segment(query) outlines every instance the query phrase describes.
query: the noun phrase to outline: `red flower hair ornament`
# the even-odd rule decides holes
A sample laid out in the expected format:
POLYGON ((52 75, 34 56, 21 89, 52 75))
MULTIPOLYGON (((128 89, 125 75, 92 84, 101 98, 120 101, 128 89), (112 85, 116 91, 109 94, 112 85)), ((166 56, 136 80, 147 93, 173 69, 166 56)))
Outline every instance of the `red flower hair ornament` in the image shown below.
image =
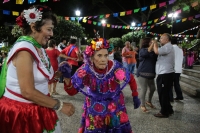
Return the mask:
POLYGON ((109 44, 107 40, 102 38, 97 38, 96 40, 92 40, 89 46, 86 47, 85 54, 90 57, 94 54, 94 52, 99 50, 102 49, 108 49, 109 48, 109 44))

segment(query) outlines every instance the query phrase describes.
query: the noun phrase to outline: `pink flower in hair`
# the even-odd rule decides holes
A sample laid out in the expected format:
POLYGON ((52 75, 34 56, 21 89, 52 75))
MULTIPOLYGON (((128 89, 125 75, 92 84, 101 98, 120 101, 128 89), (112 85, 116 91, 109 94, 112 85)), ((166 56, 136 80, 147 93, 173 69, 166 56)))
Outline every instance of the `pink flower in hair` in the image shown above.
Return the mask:
POLYGON ((115 77, 120 81, 124 80, 125 76, 125 71, 121 69, 119 69, 115 71, 115 77))
POLYGON ((94 52, 95 51, 93 51, 91 46, 87 46, 85 52, 87 55, 92 56, 94 52))

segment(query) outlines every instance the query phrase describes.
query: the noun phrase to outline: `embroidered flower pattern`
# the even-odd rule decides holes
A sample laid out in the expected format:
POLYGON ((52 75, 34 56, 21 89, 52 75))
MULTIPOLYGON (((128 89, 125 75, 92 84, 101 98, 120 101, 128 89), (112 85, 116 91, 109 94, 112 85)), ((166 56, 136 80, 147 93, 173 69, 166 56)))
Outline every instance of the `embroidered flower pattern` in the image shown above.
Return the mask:
POLYGON ((89 127, 90 125, 90 118, 87 117, 86 120, 86 127, 89 127))
POLYGON ((82 78, 86 76, 86 71, 82 69, 79 69, 78 72, 78 77, 81 78, 82 78))
POLYGON ((121 69, 117 69, 115 72, 115 76, 117 80, 122 81, 124 80, 125 76, 125 71, 121 69))
POLYGON ((100 103, 95 103, 94 106, 94 110, 99 113, 103 112, 104 110, 105 112, 105 107, 100 103))
POLYGON ((123 111, 120 115, 120 123, 124 123, 128 122, 128 115, 124 112, 123 111))
POLYGON ((102 128, 103 124, 104 124, 103 120, 101 116, 98 115, 94 117, 94 124, 95 128, 102 128))
POLYGON ((40 21, 42 17, 42 11, 41 13, 38 9, 34 8, 31 8, 33 9, 24 10, 24 16, 26 20, 29 24, 30 26, 31 23, 35 23, 36 21, 40 21))
POLYGON ((116 110, 116 106, 114 102, 112 102, 108 105, 108 109, 110 112, 114 112, 116 110))

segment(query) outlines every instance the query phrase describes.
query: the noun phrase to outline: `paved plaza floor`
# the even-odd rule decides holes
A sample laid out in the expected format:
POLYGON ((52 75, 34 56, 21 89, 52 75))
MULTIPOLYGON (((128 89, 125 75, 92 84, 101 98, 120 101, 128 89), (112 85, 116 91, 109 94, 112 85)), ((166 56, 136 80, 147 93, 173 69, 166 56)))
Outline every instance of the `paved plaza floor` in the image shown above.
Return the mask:
MULTIPOLYGON (((200 133, 200 99, 198 98, 191 97, 185 94, 184 95, 184 100, 172 103, 172 104, 174 111, 174 115, 173 115, 168 118, 157 118, 153 116, 153 114, 158 113, 160 108, 157 91, 155 91, 152 102, 156 107, 156 109, 151 109, 147 107, 151 111, 148 113, 144 113, 139 109, 141 108, 135 109, 134 109, 132 100, 131 91, 129 87, 129 85, 128 84, 124 90, 123 90, 125 97, 125 101, 127 110, 131 124, 133 132, 136 133, 200 133)), ((70 117, 68 117, 60 112, 58 112, 58 115, 60 120, 63 133, 77 133, 80 125, 81 116, 82 112, 82 105, 84 100, 84 96, 80 93, 74 96, 69 96, 63 89, 63 84, 59 83, 58 83, 57 87, 57 91, 60 95, 55 95, 53 96, 64 101, 73 103, 76 109, 76 111, 74 115, 70 117)), ((141 91, 140 86, 138 86, 139 93, 141 91)))

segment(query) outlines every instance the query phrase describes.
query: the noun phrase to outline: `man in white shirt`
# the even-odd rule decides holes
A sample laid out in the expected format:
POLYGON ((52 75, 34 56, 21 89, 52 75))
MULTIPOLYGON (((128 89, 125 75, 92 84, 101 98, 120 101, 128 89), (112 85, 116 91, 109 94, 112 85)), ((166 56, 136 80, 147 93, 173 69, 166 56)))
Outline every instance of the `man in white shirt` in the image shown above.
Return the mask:
POLYGON ((171 41, 171 42, 173 45, 173 47, 175 55, 175 68, 174 66, 175 71, 174 75, 173 86, 171 90, 170 97, 171 100, 179 100, 183 100, 183 97, 179 82, 181 73, 182 73, 182 69, 183 55, 183 50, 177 46, 177 42, 176 38, 173 38, 171 41), (173 91, 172 93, 173 88, 174 87, 176 95, 177 96, 173 99, 173 91))
POLYGON ((160 42, 162 46, 159 48, 158 49, 158 44, 156 40, 153 40, 155 54, 158 54, 158 56, 156 64, 156 74, 158 75, 156 80, 157 88, 159 99, 160 104, 161 108, 159 112, 160 113, 154 114, 155 117, 162 118, 166 118, 173 114, 174 112, 170 102, 170 93, 171 87, 173 84, 174 66, 174 52, 173 47, 171 43, 171 35, 167 33, 164 33, 160 38, 160 42))

